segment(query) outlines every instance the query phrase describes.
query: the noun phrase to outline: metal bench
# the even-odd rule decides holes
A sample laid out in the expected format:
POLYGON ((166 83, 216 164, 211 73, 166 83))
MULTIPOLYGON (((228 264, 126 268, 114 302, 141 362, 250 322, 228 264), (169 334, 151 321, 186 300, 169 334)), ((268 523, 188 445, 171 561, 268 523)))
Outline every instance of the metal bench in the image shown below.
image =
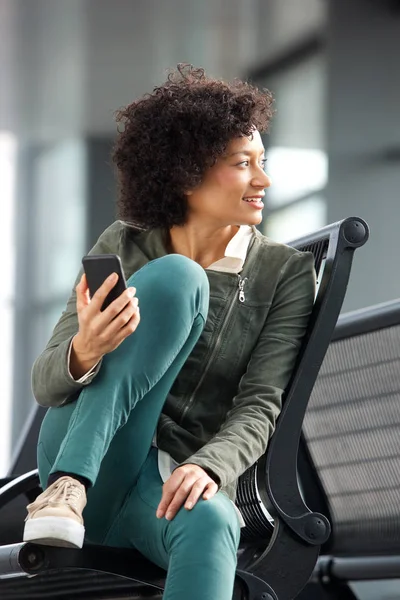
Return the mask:
MULTIPOLYGON (((312 575, 321 545, 327 541, 330 533, 330 525, 326 515, 311 511, 305 503, 299 485, 297 474, 297 456, 303 421, 309 398, 336 324, 342 305, 349 279, 354 251, 365 244, 369 235, 368 225, 360 218, 350 217, 290 243, 296 248, 314 253, 318 287, 310 323, 290 383, 286 391, 282 411, 274 434, 263 457, 240 477, 237 502, 246 522, 238 554, 238 564, 234 595, 234 599, 263 600, 290 600, 296 597, 312 575)), ((80 550, 58 548, 29 543, 11 543, 0 547, 0 594, 3 600, 19 598, 95 598, 101 593, 102 598, 130 597, 135 598, 161 598, 166 573, 148 561, 135 550, 86 545, 80 550), (37 575, 33 578, 22 577, 26 575, 37 575)), ((11 479, 0 490, 0 510, 23 493, 30 500, 37 495, 39 482, 37 472, 33 470, 25 475, 11 479)))
POLYGON ((400 298, 389 302, 348 313, 340 317, 311 396, 303 428, 304 436, 313 472, 321 487, 332 526, 332 534, 314 570, 312 581, 331 594, 332 598, 355 598, 347 582, 390 579, 400 579, 400 298))

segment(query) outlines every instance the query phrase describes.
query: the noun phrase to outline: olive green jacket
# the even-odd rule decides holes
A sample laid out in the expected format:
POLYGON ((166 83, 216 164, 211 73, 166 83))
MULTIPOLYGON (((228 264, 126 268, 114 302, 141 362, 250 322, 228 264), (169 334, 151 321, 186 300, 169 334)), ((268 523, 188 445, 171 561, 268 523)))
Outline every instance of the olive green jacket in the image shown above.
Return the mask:
MULTIPOLYGON (((253 227, 253 235, 240 277, 236 274, 206 270, 210 285, 210 301, 208 318, 201 336, 174 383, 164 405, 157 429, 157 443, 159 448, 167 452, 180 464, 188 463, 197 464, 210 472, 225 493, 234 501, 238 477, 264 453, 281 407, 282 394, 288 383, 313 305, 315 290, 315 279, 312 254, 300 252, 288 246, 271 241, 253 227), (245 294, 239 300, 239 282, 245 294)), ((44 351, 34 363, 32 375, 33 392, 39 404, 46 407, 56 407, 75 400, 84 385, 89 385, 101 367, 101 361, 90 377, 82 384, 73 380, 68 369, 68 351, 71 340, 78 330, 75 290, 74 289, 44 351)), ((162 229, 140 230, 117 220, 102 234, 90 253, 114 253, 119 255, 127 278, 151 260, 167 254, 165 233, 162 229)), ((75 283, 81 278, 81 270, 75 283)))

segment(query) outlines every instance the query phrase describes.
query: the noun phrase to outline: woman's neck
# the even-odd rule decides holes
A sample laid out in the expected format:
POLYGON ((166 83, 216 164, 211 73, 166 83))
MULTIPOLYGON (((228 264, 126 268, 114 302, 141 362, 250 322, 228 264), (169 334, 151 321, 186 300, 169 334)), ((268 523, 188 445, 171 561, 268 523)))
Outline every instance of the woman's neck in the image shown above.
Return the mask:
POLYGON ((214 229, 202 227, 198 227, 191 225, 185 225, 183 226, 174 226, 169 230, 168 243, 168 252, 180 254, 186 256, 206 268, 214 262, 224 257, 227 245, 237 232, 240 226, 231 225, 214 229))

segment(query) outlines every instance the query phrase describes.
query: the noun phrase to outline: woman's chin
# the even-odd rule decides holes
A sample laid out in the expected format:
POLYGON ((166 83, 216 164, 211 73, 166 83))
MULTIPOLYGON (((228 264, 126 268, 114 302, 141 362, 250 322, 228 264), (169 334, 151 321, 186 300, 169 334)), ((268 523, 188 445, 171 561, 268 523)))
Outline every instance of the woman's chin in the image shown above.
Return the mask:
POLYGON ((259 212, 253 215, 251 219, 250 217, 247 224, 250 225, 258 225, 262 222, 263 218, 262 211, 259 211, 259 212))

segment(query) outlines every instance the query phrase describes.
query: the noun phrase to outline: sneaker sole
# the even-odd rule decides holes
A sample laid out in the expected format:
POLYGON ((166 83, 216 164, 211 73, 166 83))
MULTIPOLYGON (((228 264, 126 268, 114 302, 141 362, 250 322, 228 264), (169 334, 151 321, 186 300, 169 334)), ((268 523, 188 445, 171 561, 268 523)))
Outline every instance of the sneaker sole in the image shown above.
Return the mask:
POLYGON ((40 517, 38 518, 28 519, 25 524, 23 539, 24 542, 35 542, 40 544, 65 547, 82 548, 84 539, 85 530, 84 526, 70 518, 58 517, 40 517))

